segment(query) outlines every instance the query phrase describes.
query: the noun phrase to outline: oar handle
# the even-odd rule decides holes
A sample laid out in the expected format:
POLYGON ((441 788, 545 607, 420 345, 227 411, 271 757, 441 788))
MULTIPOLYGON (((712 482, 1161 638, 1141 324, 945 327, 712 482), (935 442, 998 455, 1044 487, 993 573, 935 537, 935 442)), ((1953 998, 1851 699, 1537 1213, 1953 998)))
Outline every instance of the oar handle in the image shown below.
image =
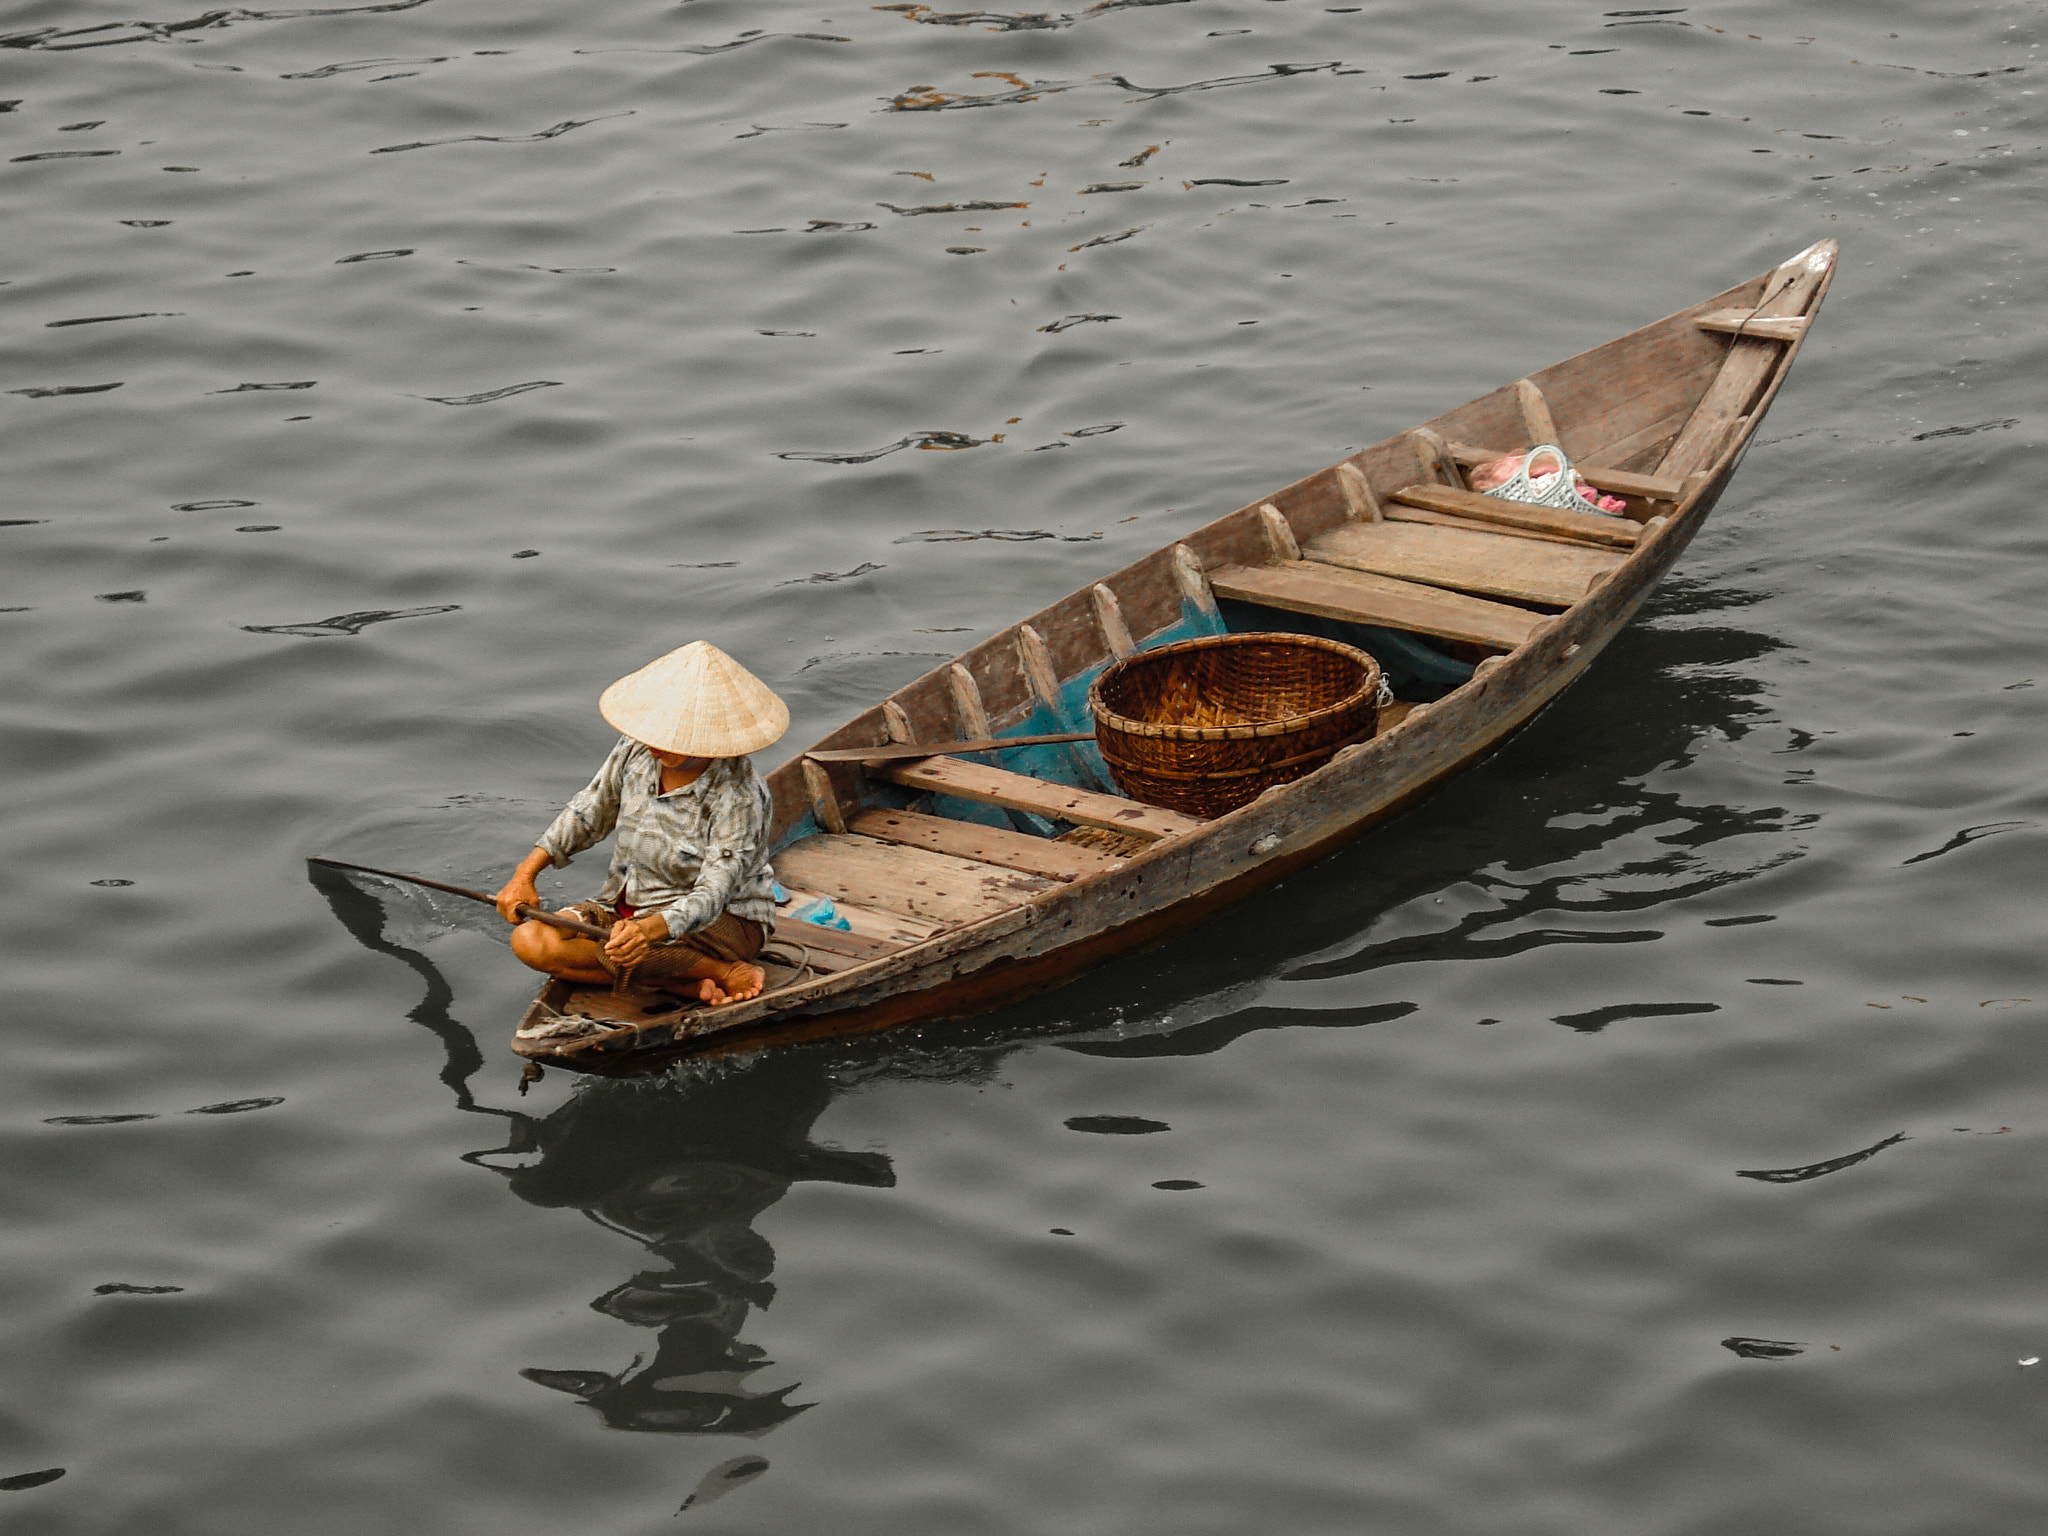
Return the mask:
POLYGON ((589 937, 601 942, 610 938, 610 930, 573 918, 528 904, 521 904, 516 910, 521 919, 538 921, 563 931, 589 937))

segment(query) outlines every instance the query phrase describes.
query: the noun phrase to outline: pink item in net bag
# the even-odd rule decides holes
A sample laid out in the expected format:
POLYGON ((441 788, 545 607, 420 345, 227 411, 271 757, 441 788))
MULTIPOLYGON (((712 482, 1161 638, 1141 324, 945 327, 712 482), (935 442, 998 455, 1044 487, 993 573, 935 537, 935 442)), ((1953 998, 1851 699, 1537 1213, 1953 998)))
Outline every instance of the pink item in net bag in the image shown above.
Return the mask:
MULTIPOLYGON (((1528 454, 1512 454, 1470 471, 1469 479, 1471 488, 1482 493, 1508 481, 1523 467, 1528 454)), ((1607 513, 1618 514, 1625 512, 1625 504, 1620 498, 1603 494, 1584 480, 1575 480, 1575 486, 1580 496, 1607 513)))

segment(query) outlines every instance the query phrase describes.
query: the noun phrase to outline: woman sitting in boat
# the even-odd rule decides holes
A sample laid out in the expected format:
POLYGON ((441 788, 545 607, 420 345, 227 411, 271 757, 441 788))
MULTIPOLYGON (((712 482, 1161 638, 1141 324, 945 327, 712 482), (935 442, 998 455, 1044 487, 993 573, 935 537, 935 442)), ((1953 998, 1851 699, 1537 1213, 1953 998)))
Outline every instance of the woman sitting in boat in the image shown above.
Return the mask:
POLYGON ((599 711, 623 735, 588 786, 572 798, 494 899, 502 916, 516 924, 511 947, 525 965, 568 981, 596 985, 625 980, 714 1004, 754 997, 764 985, 764 972, 754 963, 775 916, 770 859, 771 796, 746 755, 770 745, 787 731, 789 711, 774 693, 715 646, 696 640, 611 685, 600 698, 599 711), (619 839, 599 898, 562 909, 565 915, 611 928, 604 943, 517 916, 520 905, 540 905, 534 879, 544 867, 561 867, 617 829, 619 839))

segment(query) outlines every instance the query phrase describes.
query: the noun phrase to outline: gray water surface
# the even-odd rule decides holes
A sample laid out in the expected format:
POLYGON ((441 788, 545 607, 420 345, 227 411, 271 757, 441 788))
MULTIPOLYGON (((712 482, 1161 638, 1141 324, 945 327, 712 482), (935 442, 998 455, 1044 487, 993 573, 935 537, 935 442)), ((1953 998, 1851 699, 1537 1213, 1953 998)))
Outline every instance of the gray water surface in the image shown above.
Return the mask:
POLYGON ((2038 446, 2043 13, 2037 4, 1656 7, 1207 0, 953 14, 919 6, 438 0, 215 10, 163 3, 16 6, 0 33, 5 609, 9 985, 0 1516, 36 1536, 598 1536, 689 1529, 726 1536, 2032 1536, 2048 1518, 2048 1331, 2041 904, 2044 636, 2038 446), (482 919, 387 889, 316 889, 302 861, 317 852, 493 887, 605 749, 600 687, 688 638, 713 638, 789 698, 793 748, 1022 613, 1358 446, 1728 286, 1823 236, 1843 243, 1834 294, 1741 475, 1675 575, 1583 683, 1503 752, 1397 822, 1183 939, 998 1015, 634 1083, 546 1082, 522 1100, 506 1041, 530 984, 482 919))

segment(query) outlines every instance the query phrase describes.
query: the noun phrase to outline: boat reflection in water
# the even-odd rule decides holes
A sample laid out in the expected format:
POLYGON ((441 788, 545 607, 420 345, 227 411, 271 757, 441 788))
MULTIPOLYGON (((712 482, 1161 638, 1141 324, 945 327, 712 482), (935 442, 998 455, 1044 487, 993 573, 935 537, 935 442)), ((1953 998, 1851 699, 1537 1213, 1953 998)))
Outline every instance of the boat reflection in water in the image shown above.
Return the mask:
MULTIPOLYGON (((410 888, 311 866, 310 879, 357 942, 410 968, 425 982, 425 994, 406 1016, 438 1037, 447 1055, 440 1076, 462 1111, 504 1121, 506 1144, 465 1154, 464 1160, 504 1176, 515 1194, 539 1207, 580 1209, 600 1224, 643 1244, 656 1262, 594 1300, 595 1310, 658 1335, 653 1353, 616 1372, 538 1365, 521 1371, 528 1381, 578 1397, 616 1428, 663 1433, 759 1435, 810 1407, 787 1401, 801 1384, 756 1393, 746 1381, 774 1362, 740 1337, 750 1312, 772 1299, 773 1250, 752 1224, 797 1181, 814 1180, 881 1188, 894 1186, 893 1166, 882 1154, 833 1150, 811 1144, 811 1129, 837 1091, 832 1065, 811 1051, 768 1052, 697 1075, 665 1074, 636 1079, 584 1079, 565 1103, 544 1118, 478 1101, 471 1083, 486 1064, 472 1031, 452 1016, 453 990, 438 966, 411 940, 465 920, 464 909, 444 909, 410 888)), ((749 1468, 731 1462, 713 1473, 743 1481, 749 1468)))
POLYGON ((833 1095, 820 1061, 770 1055, 708 1081, 593 1081, 548 1117, 527 1123, 531 1146, 525 1166, 508 1171, 512 1191, 537 1206, 580 1208, 599 1223, 643 1243, 656 1262, 593 1301, 593 1308, 631 1326, 657 1330, 654 1351, 621 1371, 532 1367, 520 1372, 530 1381, 578 1397, 614 1428, 679 1434, 762 1434, 811 1406, 787 1400, 799 1384, 756 1393, 747 1379, 774 1362, 740 1337, 751 1310, 772 1300, 774 1252, 752 1223, 800 1179, 887 1188, 895 1183, 891 1164, 882 1154, 838 1151, 809 1144, 810 1129, 833 1095))

